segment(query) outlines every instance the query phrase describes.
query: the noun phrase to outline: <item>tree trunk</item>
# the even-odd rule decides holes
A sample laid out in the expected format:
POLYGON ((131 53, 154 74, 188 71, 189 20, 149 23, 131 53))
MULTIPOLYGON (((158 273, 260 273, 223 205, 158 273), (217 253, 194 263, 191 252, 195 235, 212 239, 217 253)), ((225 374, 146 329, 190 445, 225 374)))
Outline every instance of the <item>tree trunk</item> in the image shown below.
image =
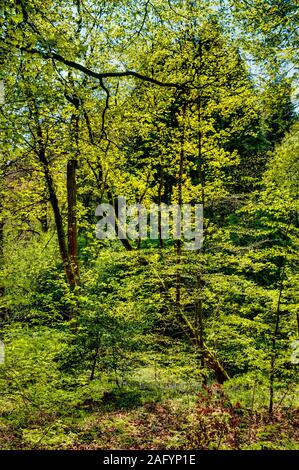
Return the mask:
POLYGON ((277 305, 276 314, 275 327, 272 340, 272 344, 271 361, 270 365, 269 384, 269 415, 272 415, 273 411, 274 401, 274 381, 275 377, 276 355, 276 348, 277 336, 279 331, 280 313, 280 307, 282 294, 283 284, 282 280, 281 280, 277 305))
POLYGON ((41 214, 39 220, 41 224, 42 231, 45 233, 47 232, 49 227, 48 224, 48 216, 47 211, 48 213, 47 202, 47 194, 46 187, 43 191, 43 197, 44 201, 42 203, 42 207, 41 214))
POLYGON ((68 250, 70 262, 72 266, 72 269, 76 278, 76 284, 80 285, 80 278, 78 260, 78 244, 77 221, 77 213, 76 209, 77 203, 77 185, 76 178, 77 160, 73 159, 68 161, 67 166, 67 190, 68 212, 68 250))
POLYGON ((269 384, 269 415, 271 416, 273 412, 274 402, 274 386, 276 363, 276 353, 277 339, 279 331, 280 318, 281 312, 281 303, 284 285, 284 279, 287 260, 288 246, 288 234, 290 223, 290 221, 288 227, 286 234, 285 243, 285 252, 281 269, 280 274, 279 291, 277 303, 275 322, 275 326, 272 339, 272 348, 270 365, 269 384))
POLYGON ((162 236, 162 215, 161 211, 162 197, 162 191, 164 180, 164 171, 162 166, 161 165, 160 172, 160 177, 158 189, 158 202, 160 210, 158 210, 158 226, 159 240, 160 248, 163 248, 164 246, 164 242, 162 236))
POLYGON ((43 166, 45 178, 49 194, 50 201, 54 215, 60 253, 61 257, 64 267, 67 279, 68 284, 72 290, 76 286, 76 281, 74 273, 68 252, 63 225, 63 222, 55 189, 52 177, 50 173, 48 163, 45 154, 44 148, 42 147, 39 152, 39 157, 41 162, 43 166))
POLYGON ((127 237, 124 236, 124 232, 118 219, 117 214, 118 212, 116 203, 110 190, 107 191, 107 192, 109 203, 114 208, 115 218, 115 227, 117 235, 121 235, 120 240, 123 245, 127 251, 133 251, 133 248, 130 242, 127 237))
MULTIPOLYGON (((5 223, 3 219, 1 219, 0 222, 0 270, 2 270, 4 266, 4 227, 5 223)), ((0 285, 0 320, 5 320, 6 314, 7 313, 3 303, 5 292, 5 287, 2 285, 0 285)))
MULTIPOLYGON (((201 365, 204 370, 205 365, 204 344, 204 337, 203 316, 203 311, 202 298, 198 297, 195 304, 196 328, 198 329, 199 340, 200 353, 201 365)), ((201 290, 200 294, 200 296, 203 289, 204 288, 203 283, 200 278, 200 276, 197 276, 197 288, 201 290)))

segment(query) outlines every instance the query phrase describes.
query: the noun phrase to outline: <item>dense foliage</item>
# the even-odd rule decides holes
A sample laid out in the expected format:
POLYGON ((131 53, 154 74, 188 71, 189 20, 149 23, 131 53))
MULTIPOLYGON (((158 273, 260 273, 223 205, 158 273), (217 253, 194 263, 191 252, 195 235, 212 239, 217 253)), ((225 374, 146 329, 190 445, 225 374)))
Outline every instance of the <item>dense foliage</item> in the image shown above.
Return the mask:
MULTIPOLYGON (((0 78, 4 91, 0 105, 0 337, 5 346, 5 362, 0 364, 0 447, 4 449, 113 448, 294 449, 298 443, 298 365, 299 361, 298 258, 299 123, 296 111, 297 101, 298 42, 296 2, 267 0, 195 0, 110 1, 76 0, 3 0, 0 12, 0 78), (97 206, 102 203, 116 207, 120 196, 149 210, 152 204, 203 205, 203 243, 199 250, 185 250, 183 240, 164 239, 160 217, 157 238, 97 239, 97 206)), ((117 218, 118 235, 124 229, 117 218)))

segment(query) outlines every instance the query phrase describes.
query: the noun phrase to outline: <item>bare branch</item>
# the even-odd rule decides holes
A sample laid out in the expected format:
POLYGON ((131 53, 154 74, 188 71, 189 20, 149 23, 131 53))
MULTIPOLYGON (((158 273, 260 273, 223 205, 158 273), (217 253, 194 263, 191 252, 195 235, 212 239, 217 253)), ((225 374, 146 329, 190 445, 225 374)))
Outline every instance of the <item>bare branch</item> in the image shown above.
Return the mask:
POLYGON ((134 71, 110 72, 101 72, 103 73, 96 72, 74 61, 67 59, 61 55, 55 52, 47 52, 43 51, 33 48, 19 47, 20 50, 31 54, 37 54, 46 59, 53 59, 58 61, 72 68, 80 71, 89 76, 97 79, 101 81, 105 78, 124 77, 134 77, 140 80, 164 87, 170 87, 180 89, 184 88, 184 86, 176 83, 170 82, 162 82, 156 79, 139 73, 134 71))

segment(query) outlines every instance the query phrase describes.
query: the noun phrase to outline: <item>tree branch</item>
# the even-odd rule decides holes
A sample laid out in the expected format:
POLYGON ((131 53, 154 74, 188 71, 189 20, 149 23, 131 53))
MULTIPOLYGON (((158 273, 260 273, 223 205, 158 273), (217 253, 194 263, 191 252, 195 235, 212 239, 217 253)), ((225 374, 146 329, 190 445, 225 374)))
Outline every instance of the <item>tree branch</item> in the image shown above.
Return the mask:
POLYGON ((134 77, 140 80, 164 87, 171 87, 181 89, 185 86, 176 83, 168 82, 162 82, 159 80, 147 76, 134 71, 110 72, 104 72, 102 73, 96 72, 74 61, 67 59, 61 55, 55 52, 47 52, 34 48, 27 48, 22 46, 18 48, 24 52, 32 54, 37 54, 46 59, 53 59, 58 61, 72 68, 80 71, 89 76, 100 80, 101 82, 104 78, 125 77, 134 77))

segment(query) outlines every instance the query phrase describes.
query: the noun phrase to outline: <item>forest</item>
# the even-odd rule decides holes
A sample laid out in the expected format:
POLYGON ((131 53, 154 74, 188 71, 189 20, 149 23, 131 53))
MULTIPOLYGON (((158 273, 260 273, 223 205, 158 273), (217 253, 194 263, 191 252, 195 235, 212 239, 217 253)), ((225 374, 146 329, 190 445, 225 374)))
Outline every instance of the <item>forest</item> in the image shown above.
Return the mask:
POLYGON ((299 312, 298 308, 299 178, 299 2, 295 0, 1 0, 0 13, 0 450, 149 450, 299 450, 299 312), (128 208, 125 214, 119 209, 124 200, 128 208))

